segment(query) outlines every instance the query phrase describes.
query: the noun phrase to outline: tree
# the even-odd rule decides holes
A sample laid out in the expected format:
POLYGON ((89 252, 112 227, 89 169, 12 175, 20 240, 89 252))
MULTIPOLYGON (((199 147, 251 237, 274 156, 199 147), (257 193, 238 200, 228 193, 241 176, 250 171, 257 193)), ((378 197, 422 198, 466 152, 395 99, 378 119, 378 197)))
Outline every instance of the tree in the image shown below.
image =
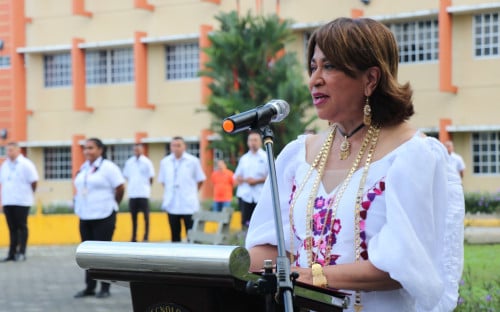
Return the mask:
POLYGON ((240 18, 236 12, 218 14, 216 18, 220 23, 220 29, 209 35, 211 46, 205 50, 210 60, 205 64, 205 69, 199 74, 212 78, 212 82, 209 86, 212 93, 208 101, 207 109, 213 118, 211 129, 220 135, 221 140, 212 142, 212 147, 220 149, 234 166, 237 159, 246 149, 246 133, 238 134, 225 134, 221 127, 222 120, 226 117, 257 107, 274 98, 282 99, 288 102, 290 106, 290 113, 282 123, 271 124, 275 136, 274 145, 274 150, 277 154, 284 145, 297 137, 315 119, 304 120, 304 113, 309 105, 310 99, 309 93, 303 79, 303 69, 297 59, 295 53, 282 53, 286 44, 294 40, 290 20, 280 20, 278 16, 254 17, 249 14, 240 18))

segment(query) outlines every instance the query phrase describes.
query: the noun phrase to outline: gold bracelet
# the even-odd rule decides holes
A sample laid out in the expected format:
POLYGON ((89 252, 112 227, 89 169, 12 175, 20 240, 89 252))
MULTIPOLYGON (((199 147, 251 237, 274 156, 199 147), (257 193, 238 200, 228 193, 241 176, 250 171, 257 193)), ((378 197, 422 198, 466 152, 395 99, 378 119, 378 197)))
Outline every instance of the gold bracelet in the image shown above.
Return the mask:
POLYGON ((319 264, 318 263, 314 263, 311 267, 312 271, 312 278, 313 284, 314 286, 323 287, 328 287, 327 280, 325 275, 323 271, 323 267, 319 264))

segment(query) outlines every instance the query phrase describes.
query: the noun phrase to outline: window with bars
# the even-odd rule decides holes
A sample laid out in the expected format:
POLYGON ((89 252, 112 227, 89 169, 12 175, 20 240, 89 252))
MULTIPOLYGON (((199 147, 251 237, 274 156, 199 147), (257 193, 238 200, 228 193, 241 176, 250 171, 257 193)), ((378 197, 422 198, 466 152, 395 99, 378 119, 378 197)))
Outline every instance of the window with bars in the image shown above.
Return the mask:
POLYGON ((498 175, 500 172, 500 132, 480 132, 472 134, 473 172, 475 174, 487 174, 498 175))
POLYGON ((499 13, 497 12, 495 13, 487 13, 476 15, 474 17, 473 27, 474 45, 474 52, 476 57, 487 57, 498 56, 500 47, 499 38, 500 37, 499 32, 500 21, 499 20, 499 13))
POLYGON ((44 176, 45 180, 66 180, 72 178, 72 170, 71 151, 70 147, 47 147, 43 149, 44 161, 44 176))
POLYGON ((199 46, 197 42, 192 43, 184 43, 172 45, 166 45, 165 48, 166 80, 179 80, 196 78, 199 70, 199 46))
POLYGON ((124 166, 127 159, 133 155, 133 144, 119 144, 115 145, 107 145, 107 158, 112 161, 122 169, 123 169, 124 166))
POLYGON ((61 87, 70 86, 72 83, 72 65, 70 53, 61 53, 57 54, 49 54, 43 56, 44 64, 44 86, 48 88, 51 87, 61 87))
POLYGON ((0 56, 0 69, 9 68, 10 68, 11 64, 11 61, 10 56, 0 56))
POLYGON ((439 47, 438 28, 438 22, 436 18, 432 20, 417 21, 409 22, 388 24, 387 26, 393 33, 396 39, 398 45, 400 57, 400 63, 418 63, 434 61, 438 60, 439 47))
POLYGON ((90 50, 86 51, 86 81, 88 85, 105 84, 115 84, 133 82, 134 80, 134 65, 133 52, 132 48, 116 48, 118 49, 100 50, 90 50))

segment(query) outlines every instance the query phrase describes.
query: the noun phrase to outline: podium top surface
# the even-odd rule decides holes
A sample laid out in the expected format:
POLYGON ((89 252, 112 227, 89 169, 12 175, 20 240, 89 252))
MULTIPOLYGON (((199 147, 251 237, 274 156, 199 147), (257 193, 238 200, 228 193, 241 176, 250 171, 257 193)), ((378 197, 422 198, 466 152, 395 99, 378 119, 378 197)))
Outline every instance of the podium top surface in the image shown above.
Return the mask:
POLYGON ((123 270, 135 272, 155 272, 170 273, 232 276, 237 278, 241 278, 249 273, 250 259, 247 250, 242 247, 235 246, 208 245, 173 243, 137 243, 119 242, 85 241, 79 245, 76 251, 76 261, 79 266, 84 269, 115 270, 123 270))

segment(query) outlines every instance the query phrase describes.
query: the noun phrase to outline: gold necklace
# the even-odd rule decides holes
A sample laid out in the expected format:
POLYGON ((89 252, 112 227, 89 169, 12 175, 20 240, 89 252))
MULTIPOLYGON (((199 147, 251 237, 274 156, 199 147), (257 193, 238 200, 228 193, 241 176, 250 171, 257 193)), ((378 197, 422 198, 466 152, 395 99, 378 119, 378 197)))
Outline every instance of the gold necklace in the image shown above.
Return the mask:
POLYGON ((351 132, 346 134, 342 131, 340 127, 338 129, 339 133, 344 137, 344 139, 340 146, 340 151, 339 156, 340 160, 344 160, 348 158, 350 154, 351 143, 347 140, 364 127, 364 123, 361 123, 360 125, 351 132))
MULTIPOLYGON (((369 131, 365 137, 363 141, 362 145, 354 162, 350 169, 339 190, 334 196, 330 202, 325 218, 325 225, 322 230, 326 228, 327 219, 326 219, 331 210, 330 224, 333 224, 335 220, 340 201, 348 186, 353 175, 356 171, 365 153, 367 147, 372 137, 373 132, 369 131)), ((321 241, 318 244, 318 250, 316 254, 316 259, 313 259, 312 244, 312 236, 311 234, 310 239, 308 254, 308 265, 311 266, 317 260, 317 256, 319 252, 322 240, 322 236, 320 236, 321 241)), ((307 232, 311 233, 312 223, 312 219, 311 216, 313 211, 313 207, 308 206, 307 209, 307 220, 311 220, 311 222, 307 222, 308 228, 307 232)), ((325 252, 324 260, 328 260, 330 256, 331 248, 327 246, 325 252)), ((329 264, 325 261, 325 265, 329 264)))
MULTIPOLYGON (((360 211, 364 187, 379 135, 380 127, 370 126, 361 146, 360 150, 341 188, 330 202, 325 215, 325 219, 321 233, 322 236, 326 227, 328 215, 332 204, 335 203, 330 219, 332 225, 335 219, 337 209, 341 198, 347 187, 363 156, 368 145, 370 145, 363 169, 363 173, 361 178, 356 197, 354 216, 355 233, 354 238, 355 244, 354 248, 356 262, 360 262, 361 246, 360 211)), ((292 264, 294 261, 294 249, 293 245, 294 237, 294 221, 293 212, 297 198, 304 187, 312 172, 313 168, 319 165, 318 175, 314 183, 309 196, 308 201, 306 217, 308 221, 306 229, 306 238, 309 244, 305 246, 308 251, 308 266, 312 267, 319 264, 313 262, 312 255, 312 218, 313 204, 325 166, 328 154, 324 154, 330 150, 336 130, 334 126, 330 135, 323 145, 319 153, 316 157, 301 185, 292 199, 289 212, 291 228, 290 232, 291 236, 290 243, 291 247, 290 256, 292 264)), ((364 306, 361 303, 361 292, 356 290, 354 308, 356 312, 360 312, 364 306)), ((329 256, 325 251, 325 266, 329 264, 329 256)), ((328 253, 331 251, 331 246, 324 247, 328 253)), ((318 256, 321 244, 321 240, 318 244, 318 256)))
MULTIPOLYGON (((290 235, 290 243, 291 247, 290 258, 291 263, 295 262, 294 261, 294 256, 293 252, 294 248, 293 244, 294 240, 293 227, 293 212, 298 195, 301 193, 305 185, 312 173, 315 168, 317 169, 317 175, 312 187, 308 200, 307 206, 312 207, 322 178, 324 174, 324 170, 326 166, 326 162, 334 140, 336 132, 337 126, 333 125, 329 135, 325 140, 319 152, 315 158, 302 182, 297 191, 293 197, 290 205, 289 214, 289 218, 291 226, 290 235)), ((306 237, 311 237, 310 228, 306 230, 306 237)), ((310 220, 310 216, 308 216, 306 220, 310 220)))
MULTIPOLYGON (((380 129, 379 127, 373 127, 371 126, 368 131, 370 132, 373 131, 373 134, 367 136, 373 136, 370 143, 370 147, 366 158, 361 179, 356 198, 354 215, 355 221, 354 219, 355 233, 354 237, 355 249, 355 261, 358 262, 360 261, 361 251, 361 239, 360 216, 361 212, 360 210, 362 202, 364 187, 367 178, 368 172, 378 140, 380 129)), ((354 306, 355 312, 361 312, 363 307, 361 303, 361 292, 356 290, 355 295, 355 299, 354 306)))
MULTIPOLYGON (((324 222, 320 236, 320 242, 318 242, 318 252, 314 260, 312 253, 313 244, 312 225, 312 216, 314 203, 321 180, 324 172, 324 168, 331 146, 330 137, 333 141, 335 134, 335 128, 333 128, 328 140, 326 140, 297 191, 293 197, 290 205, 289 214, 291 229, 291 236, 290 240, 291 248, 290 259, 292 264, 294 261, 294 248, 293 244, 294 240, 294 218, 293 214, 295 205, 298 198, 309 178, 313 169, 318 165, 318 175, 314 182, 309 195, 306 211, 306 220, 308 220, 306 230, 307 249, 309 249, 308 256, 308 266, 310 267, 317 259, 322 241, 325 228, 329 220, 334 222, 338 206, 341 198, 347 187, 352 176, 357 169, 371 138, 373 131, 368 131, 367 135, 364 140, 357 157, 354 162, 349 172, 340 189, 330 202, 326 212, 324 222), (334 211, 330 214, 332 206, 334 211)), ((328 263, 330 249, 327 245, 325 256, 326 263, 328 263)))

